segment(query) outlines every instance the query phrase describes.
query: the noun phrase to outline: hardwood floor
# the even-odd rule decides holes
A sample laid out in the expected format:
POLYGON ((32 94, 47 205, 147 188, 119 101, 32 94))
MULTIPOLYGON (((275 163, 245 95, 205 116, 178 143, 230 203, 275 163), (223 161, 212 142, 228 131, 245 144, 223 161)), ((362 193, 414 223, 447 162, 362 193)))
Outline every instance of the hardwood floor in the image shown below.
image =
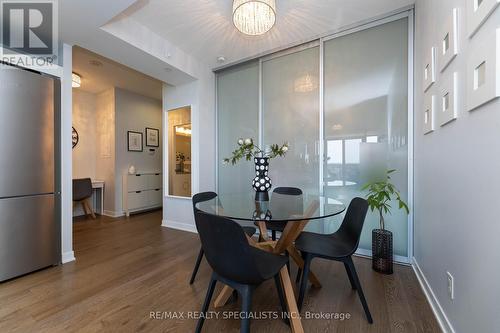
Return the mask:
MULTIPOLYGON (((188 282, 199 248, 198 235, 161 227, 161 212, 154 212, 126 218, 114 219, 99 216, 97 220, 79 220, 74 225, 74 245, 77 261, 48 269, 0 284, 0 332, 193 332, 197 321, 187 318, 190 312, 199 311, 205 295, 210 273, 209 265, 203 260, 195 283, 191 287, 188 282), (161 319, 151 318, 151 312, 160 312, 155 315, 161 319), (171 319, 163 318, 170 312, 171 319), (174 318, 176 310, 179 318, 174 318), (185 318, 180 318, 182 312, 185 318)), ((351 290, 344 268, 341 263, 314 260, 312 266, 324 287, 320 289, 308 289, 302 313, 327 314, 336 312, 349 314, 350 318, 345 320, 303 319, 304 330, 310 332, 440 332, 439 327, 410 267, 395 266, 395 275, 385 276, 372 271, 369 260, 356 257, 355 262, 374 321, 373 325, 368 325, 356 293, 351 290)), ((234 302, 219 310, 219 319, 209 319, 205 321, 204 332, 239 332, 239 320, 221 318, 239 310, 238 304, 234 302)), ((279 302, 273 282, 269 281, 257 289, 253 305, 253 311, 279 311, 279 302)), ((289 332, 288 326, 278 319, 252 320, 251 332, 289 332)), ((292 264, 292 277, 295 277, 295 269, 292 264)), ((216 293, 222 288, 218 284, 216 293)))

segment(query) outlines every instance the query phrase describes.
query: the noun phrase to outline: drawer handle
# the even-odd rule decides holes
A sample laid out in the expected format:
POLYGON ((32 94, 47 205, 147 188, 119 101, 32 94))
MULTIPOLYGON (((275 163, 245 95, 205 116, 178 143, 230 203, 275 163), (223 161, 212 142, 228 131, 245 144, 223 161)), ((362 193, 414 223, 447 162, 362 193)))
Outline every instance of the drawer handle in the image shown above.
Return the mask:
POLYGON ((157 173, 154 175, 158 176, 161 174, 157 173))
POLYGON ((141 193, 143 191, 137 191, 134 193, 141 193))
POLYGON ((160 189, 155 189, 155 191, 160 191, 160 189))
POLYGON ((140 174, 136 174, 136 177, 140 177, 142 175, 140 174))

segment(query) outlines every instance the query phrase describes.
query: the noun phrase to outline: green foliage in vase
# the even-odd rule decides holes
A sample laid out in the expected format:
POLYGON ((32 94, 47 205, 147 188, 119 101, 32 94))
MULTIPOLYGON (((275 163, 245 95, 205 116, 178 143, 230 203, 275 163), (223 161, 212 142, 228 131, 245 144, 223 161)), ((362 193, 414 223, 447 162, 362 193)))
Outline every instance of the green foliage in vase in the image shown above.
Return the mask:
POLYGON ((391 200, 395 199, 397 201, 399 208, 405 210, 407 214, 409 214, 409 210, 408 206, 401 198, 400 192, 396 188, 390 181, 391 179, 390 175, 396 171, 394 170, 388 170, 386 180, 366 184, 362 189, 363 191, 368 190, 367 199, 371 211, 377 210, 379 212, 380 220, 380 229, 385 230, 385 225, 384 214, 390 214, 392 208, 390 204, 391 200))
POLYGON ((270 145, 268 149, 264 150, 255 145, 253 139, 251 138, 244 139, 240 138, 237 143, 238 145, 237 149, 233 151, 231 156, 222 160, 226 164, 230 163, 234 165, 240 160, 244 158, 249 161, 254 157, 272 158, 281 157, 285 156, 289 148, 288 142, 281 145, 275 144, 270 145))

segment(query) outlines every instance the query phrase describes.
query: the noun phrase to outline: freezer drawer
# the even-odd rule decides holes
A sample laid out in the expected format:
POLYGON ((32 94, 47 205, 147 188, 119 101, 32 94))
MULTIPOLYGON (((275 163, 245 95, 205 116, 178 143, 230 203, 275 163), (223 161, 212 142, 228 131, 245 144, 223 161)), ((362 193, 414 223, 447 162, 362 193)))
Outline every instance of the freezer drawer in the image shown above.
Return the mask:
POLYGON ((40 269, 46 267, 60 263, 60 225, 56 219, 55 213, 55 197, 51 195, 0 199, 0 281, 2 281, 40 269))

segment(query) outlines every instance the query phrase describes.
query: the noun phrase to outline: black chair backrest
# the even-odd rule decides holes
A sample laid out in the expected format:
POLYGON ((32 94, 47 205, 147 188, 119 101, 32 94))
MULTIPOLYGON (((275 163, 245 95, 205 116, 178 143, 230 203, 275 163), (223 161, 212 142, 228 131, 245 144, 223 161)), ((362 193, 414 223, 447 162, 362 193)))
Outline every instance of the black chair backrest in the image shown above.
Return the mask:
POLYGON ((205 253, 206 258, 213 270, 220 276, 238 283, 247 284, 257 284, 261 283, 263 279, 261 276, 250 246, 242 227, 237 223, 229 219, 196 211, 195 216, 196 226, 202 243, 202 247, 205 253))
POLYGON ((86 178, 82 179, 73 179, 73 201, 80 201, 91 197, 92 195, 92 182, 90 178, 86 178))
MULTIPOLYGON (((197 203, 207 201, 217 197, 217 194, 214 192, 203 192, 195 194, 192 198, 193 210, 195 214, 199 210, 195 207, 197 203)), ((196 214, 195 217, 196 219, 196 214)))
POLYGON ((287 195, 302 195, 303 193, 301 189, 293 187, 278 187, 273 190, 274 194, 275 193, 287 195))
POLYGON ((357 250, 359 243, 362 230, 367 213, 368 209, 368 203, 364 198, 355 197, 350 203, 343 221, 339 229, 335 234, 339 236, 351 250, 351 255, 357 250))
MULTIPOLYGON (((273 195, 271 199, 271 211, 279 211, 285 215, 289 216, 303 214, 303 199, 302 195, 303 193, 301 189, 292 187, 278 187, 273 190, 273 195)), ((272 221, 268 223, 273 223, 272 221)))

